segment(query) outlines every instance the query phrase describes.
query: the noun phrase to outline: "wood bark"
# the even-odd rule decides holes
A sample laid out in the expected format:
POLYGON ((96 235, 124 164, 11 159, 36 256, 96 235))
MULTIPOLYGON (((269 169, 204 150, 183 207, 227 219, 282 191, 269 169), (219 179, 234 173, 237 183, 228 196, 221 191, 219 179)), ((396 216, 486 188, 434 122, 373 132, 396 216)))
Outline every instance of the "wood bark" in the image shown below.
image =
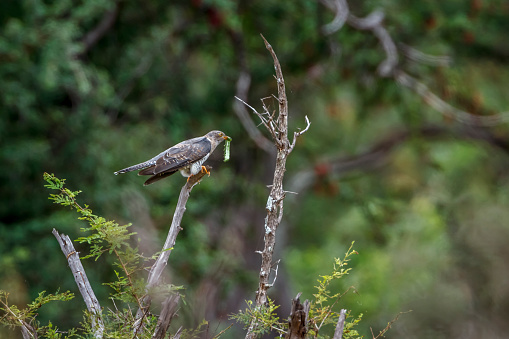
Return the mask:
MULTIPOLYGON (((266 47, 273 58, 278 92, 277 98, 279 109, 277 117, 274 117, 274 113, 271 114, 264 104, 265 113, 261 114, 256 111, 255 112, 262 121, 262 124, 267 128, 271 135, 277 150, 276 157, 276 162, 273 181, 266 205, 266 213, 264 228, 264 250, 260 252, 262 259, 259 277, 259 285, 256 293, 255 302, 256 307, 263 307, 267 302, 267 291, 272 285, 269 281, 273 265, 273 255, 276 242, 276 231, 282 219, 283 213, 283 201, 285 197, 285 192, 283 189, 283 180, 286 169, 286 161, 294 146, 297 138, 309 128, 310 123, 306 116, 307 127, 303 130, 294 134, 293 142, 290 143, 288 136, 288 106, 283 73, 278 59, 272 47, 262 35, 266 47)), ((245 339, 252 339, 257 337, 255 330, 258 325, 257 321, 253 320, 250 325, 245 339)))
POLYGON ((63 234, 59 234, 57 230, 53 229, 52 233, 56 238, 60 245, 62 251, 66 257, 70 268, 72 272, 79 290, 90 314, 91 314, 92 328, 94 332, 94 337, 98 339, 103 337, 104 329, 104 325, 101 314, 102 310, 98 300, 96 297, 88 279, 83 266, 80 260, 78 252, 75 249, 69 236, 63 234))
POLYGON ((343 329, 344 331, 344 325, 346 317, 346 314, 347 310, 345 309, 341 309, 339 318, 336 326, 335 331, 333 338, 334 339, 342 339, 343 329))
POLYGON ((162 304, 162 309, 160 314, 158 320, 152 339, 164 339, 170 325, 172 319, 175 315, 177 311, 178 303, 180 299, 180 295, 172 295, 164 300, 162 304))
POLYGON ((300 302, 300 298, 301 292, 292 300, 292 307, 290 316, 289 327, 287 334, 286 333, 285 339, 305 339, 308 331, 307 324, 308 314, 309 316, 310 304, 307 299, 302 305, 300 302))

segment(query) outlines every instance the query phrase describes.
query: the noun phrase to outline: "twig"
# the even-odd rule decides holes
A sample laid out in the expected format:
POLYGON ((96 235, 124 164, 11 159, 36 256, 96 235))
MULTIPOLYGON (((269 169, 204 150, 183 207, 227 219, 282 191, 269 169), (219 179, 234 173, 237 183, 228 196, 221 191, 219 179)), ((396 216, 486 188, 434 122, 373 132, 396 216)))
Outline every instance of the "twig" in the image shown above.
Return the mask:
POLYGON ((297 138, 307 131, 309 128, 311 123, 310 122, 306 114, 305 119, 306 123, 306 127, 304 129, 297 132, 294 132, 294 135, 292 143, 289 148, 290 153, 291 152, 295 146, 297 138))
MULTIPOLYGON (((176 241, 176 238, 181 229, 180 225, 186 209, 186 203, 194 186, 202 179, 206 172, 200 171, 199 173, 191 177, 182 188, 179 197, 170 228, 162 250, 152 267, 149 273, 145 289, 147 293, 141 300, 141 305, 136 314, 134 330, 135 334, 139 332, 143 323, 144 315, 149 308, 153 297, 148 292, 160 283, 160 279, 176 241)), ((210 166, 206 166, 208 172, 211 168, 210 166)))
POLYGON ((23 339, 36 339, 38 338, 37 331, 18 315, 14 312, 8 304, 7 297, 5 303, 1 298, 0 300, 0 304, 4 305, 5 314, 4 316, 0 318, 0 320, 4 320, 3 319, 8 317, 7 314, 10 313, 13 319, 20 323, 19 324, 22 333, 23 339))
POLYGON ((243 105, 238 102, 239 101, 248 106, 252 110, 257 113, 255 109, 248 105, 244 100, 240 99, 241 97, 247 100, 247 95, 251 80, 251 77, 249 73, 241 71, 237 83, 236 87, 237 89, 235 98, 239 100, 234 102, 233 107, 234 111, 241 122, 244 128, 248 133, 248 134, 258 147, 270 154, 274 154, 275 149, 268 139, 264 137, 262 133, 259 131, 243 105))
POLYGON ((373 338, 374 339, 378 339, 379 337, 383 337, 384 335, 399 318, 401 315, 412 312, 412 310, 408 310, 410 311, 400 312, 398 313, 395 318, 392 319, 384 329, 380 331, 378 335, 375 337, 371 328, 370 327, 371 331, 373 338))
POLYGON ((87 277, 84 269, 79 257, 79 255, 76 251, 69 236, 63 234, 59 234, 57 230, 54 228, 52 232, 59 243, 62 251, 67 259, 70 268, 72 272, 79 290, 87 307, 88 311, 92 316, 92 327, 95 338, 99 339, 103 337, 104 329, 104 324, 101 315, 101 307, 98 300, 95 295, 87 277))
POLYGON ((216 339, 219 338, 219 337, 233 326, 233 323, 231 324, 226 328, 213 337, 212 339, 216 339))
MULTIPOLYGON (((233 48, 237 56, 237 59, 239 63, 240 71, 236 86, 236 98, 242 98, 241 102, 245 103, 247 100, 251 82, 251 77, 247 63, 244 40, 241 32, 231 29, 230 32, 233 48)), ((250 137, 259 148, 270 154, 275 154, 275 149, 271 142, 260 132, 248 113, 244 106, 237 101, 234 101, 233 106, 234 111, 237 116, 250 137)))

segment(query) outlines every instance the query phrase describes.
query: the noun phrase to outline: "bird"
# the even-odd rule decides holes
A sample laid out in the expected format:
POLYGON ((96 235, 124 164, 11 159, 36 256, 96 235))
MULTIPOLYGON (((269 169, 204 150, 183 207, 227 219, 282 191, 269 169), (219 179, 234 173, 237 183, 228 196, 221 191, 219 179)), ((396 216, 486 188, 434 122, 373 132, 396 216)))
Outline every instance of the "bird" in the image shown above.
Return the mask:
POLYGON ((226 134, 218 130, 213 130, 202 136, 183 141, 171 147, 150 159, 146 161, 120 170, 113 173, 116 175, 133 171, 139 170, 138 175, 150 175, 151 177, 145 181, 144 186, 148 185, 165 178, 179 171, 189 181, 190 177, 197 174, 201 171, 203 171, 210 175, 203 164, 219 144, 225 140, 232 140, 226 134))

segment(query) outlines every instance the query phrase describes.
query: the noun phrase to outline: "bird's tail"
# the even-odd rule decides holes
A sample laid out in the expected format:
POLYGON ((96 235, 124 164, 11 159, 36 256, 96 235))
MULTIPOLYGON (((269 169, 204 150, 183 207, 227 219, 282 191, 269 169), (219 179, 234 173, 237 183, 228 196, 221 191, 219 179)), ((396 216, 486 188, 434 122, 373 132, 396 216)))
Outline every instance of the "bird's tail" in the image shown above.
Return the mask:
POLYGON ((155 165, 155 161, 152 159, 141 163, 137 164, 120 170, 113 173, 116 175, 133 171, 144 169, 151 166, 155 165))

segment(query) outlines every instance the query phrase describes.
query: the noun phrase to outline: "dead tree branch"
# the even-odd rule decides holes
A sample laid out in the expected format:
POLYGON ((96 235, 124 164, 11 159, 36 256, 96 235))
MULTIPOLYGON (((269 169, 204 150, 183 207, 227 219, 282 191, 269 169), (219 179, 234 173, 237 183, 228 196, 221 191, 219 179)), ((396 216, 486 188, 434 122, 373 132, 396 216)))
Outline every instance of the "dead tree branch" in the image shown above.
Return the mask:
MULTIPOLYGON (((264 103, 264 99, 262 99, 262 104, 264 108, 264 112, 260 113, 247 104, 261 120, 263 125, 266 127, 272 137, 277 149, 275 171, 272 185, 266 205, 266 210, 267 214, 265 219, 264 248, 261 253, 262 261, 259 276, 259 285, 256 294, 255 303, 257 307, 263 307, 267 301, 267 290, 273 285, 268 281, 274 265, 273 260, 273 255, 276 242, 276 231, 282 219, 283 213, 283 201, 285 197, 285 192, 283 189, 283 179, 286 168, 286 161, 295 144, 295 139, 302 134, 308 129, 310 124, 306 116, 307 125, 305 129, 294 134, 294 140, 291 144, 288 138, 288 105, 283 74, 279 61, 272 47, 262 35, 266 47, 273 59, 278 90, 278 94, 277 99, 279 108, 277 116, 275 112, 270 113, 264 103)), ((257 337, 255 331, 257 324, 256 320, 252 320, 245 338, 253 339, 257 337)), ((239 98, 241 102, 246 103, 239 98)))
POLYGON ((178 304, 180 299, 180 295, 173 295, 165 299, 162 304, 162 308, 152 339, 164 339, 170 325, 172 319, 175 315, 177 311, 178 304))
MULTIPOLYGON (((342 11, 341 17, 347 17, 346 22, 352 27, 359 30, 367 30, 372 32, 376 36, 385 52, 386 57, 378 66, 377 71, 380 76, 385 77, 391 77, 399 84, 408 88, 421 97, 423 101, 443 115, 464 124, 475 126, 489 127, 498 125, 509 121, 509 111, 503 112, 488 116, 480 116, 456 108, 446 102, 432 92, 425 84, 409 75, 399 68, 399 56, 396 44, 383 24, 385 16, 384 12, 380 10, 375 10, 364 18, 360 18, 355 16, 349 12, 348 4, 344 4, 342 0, 328 1, 330 0, 320 0, 323 4, 335 13, 336 19, 342 11)), ((429 64, 449 65, 451 59, 443 56, 436 57, 425 54, 413 48, 403 45, 402 48, 403 53, 411 60, 429 64)), ((338 25, 336 31, 342 27, 338 25)))
POLYGON ((88 311, 92 316, 92 328, 94 332, 94 337, 98 339, 103 338, 104 329, 104 325, 101 314, 102 313, 100 304, 93 291, 79 257, 78 253, 75 249, 69 236, 63 234, 59 234, 54 228, 52 232, 59 243, 62 251, 67 259, 70 268, 72 272, 79 290, 87 307, 88 311))
MULTIPOLYGON (((186 209, 186 204, 191 192, 193 188, 206 174, 205 172, 199 172, 199 173, 189 178, 185 185, 182 187, 169 231, 165 242, 162 251, 151 268, 148 276, 147 283, 145 288, 146 292, 145 296, 141 300, 142 307, 138 309, 134 327, 134 333, 137 333, 141 330, 145 316, 150 306, 152 299, 150 291, 160 283, 160 279, 176 241, 176 238, 181 229, 182 229, 180 225, 186 209)), ((206 166, 208 171, 212 168, 210 166, 206 166)))
POLYGON ((416 129, 410 129, 400 130, 395 132, 372 145, 366 151, 353 156, 327 159, 315 164, 313 168, 308 168, 301 171, 294 175, 290 180, 288 185, 290 190, 296 191, 301 193, 308 189, 315 182, 318 177, 326 175, 337 179, 356 171, 369 171, 382 166, 386 164, 391 154, 400 146, 412 138, 416 137, 431 140, 440 140, 449 138, 478 141, 509 155, 509 140, 497 136, 486 129, 460 125, 455 128, 451 128, 435 125, 426 125, 416 129))
POLYGON ((337 0, 330 2, 330 4, 328 0, 322 0, 320 1, 336 13, 333 21, 323 27, 322 30, 324 34, 329 35, 334 33, 342 28, 346 21, 348 17, 349 13, 349 9, 348 4, 346 0, 337 0))
POLYGON ((336 326, 335 331, 333 338, 334 339, 342 339, 343 329, 344 331, 344 325, 346 317, 346 309, 341 309, 339 318, 336 326))
POLYGON ((273 144, 262 134, 253 121, 244 105, 241 104, 248 100, 248 95, 251 83, 251 76, 248 69, 245 53, 243 37, 238 32, 232 31, 230 33, 234 50, 235 50, 240 66, 240 73, 236 85, 236 93, 235 97, 239 99, 233 102, 233 109, 249 136, 259 148, 272 155, 275 154, 275 149, 273 144))
POLYGON ((309 299, 302 304, 300 302, 300 297, 301 293, 298 293, 296 297, 292 301, 292 306, 289 323, 289 329, 284 339, 305 339, 308 331, 307 324, 307 320, 309 315, 310 305, 309 299))

